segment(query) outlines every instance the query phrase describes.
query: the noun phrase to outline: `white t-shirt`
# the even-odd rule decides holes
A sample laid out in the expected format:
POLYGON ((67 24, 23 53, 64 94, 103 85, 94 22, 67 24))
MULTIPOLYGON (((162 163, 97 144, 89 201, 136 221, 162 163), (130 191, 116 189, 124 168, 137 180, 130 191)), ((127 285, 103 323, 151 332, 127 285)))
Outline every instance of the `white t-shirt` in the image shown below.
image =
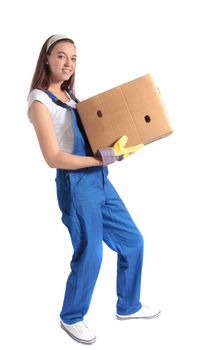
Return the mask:
MULTIPOLYGON (((38 89, 33 89, 30 93, 28 97, 28 112, 30 107, 33 101, 38 101, 44 104, 48 109, 51 115, 56 135, 60 150, 67 153, 72 153, 73 149, 74 141, 74 134, 72 120, 70 110, 57 105, 52 100, 45 92, 38 89)), ((76 109, 76 102, 70 98, 70 101, 66 104, 76 109)), ((30 119, 29 113, 28 113, 29 119, 30 119)))

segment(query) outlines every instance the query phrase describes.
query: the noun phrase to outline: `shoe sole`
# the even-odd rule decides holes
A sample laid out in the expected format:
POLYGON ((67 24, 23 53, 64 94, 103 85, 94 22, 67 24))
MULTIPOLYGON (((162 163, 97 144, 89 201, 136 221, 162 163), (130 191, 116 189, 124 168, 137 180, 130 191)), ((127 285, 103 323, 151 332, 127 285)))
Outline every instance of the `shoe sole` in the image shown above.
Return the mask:
POLYGON ((80 343, 88 344, 88 345, 92 344, 96 341, 96 337, 91 340, 86 340, 78 338, 71 333, 66 329, 62 323, 61 321, 60 324, 60 325, 63 330, 74 340, 80 343))
POLYGON ((153 319, 158 317, 159 315, 160 317, 161 312, 161 311, 156 314, 152 316, 148 316, 144 317, 146 316, 140 317, 132 317, 128 316, 130 317, 124 317, 126 316, 121 317, 118 315, 116 315, 116 318, 119 320, 126 320, 141 319, 153 319))

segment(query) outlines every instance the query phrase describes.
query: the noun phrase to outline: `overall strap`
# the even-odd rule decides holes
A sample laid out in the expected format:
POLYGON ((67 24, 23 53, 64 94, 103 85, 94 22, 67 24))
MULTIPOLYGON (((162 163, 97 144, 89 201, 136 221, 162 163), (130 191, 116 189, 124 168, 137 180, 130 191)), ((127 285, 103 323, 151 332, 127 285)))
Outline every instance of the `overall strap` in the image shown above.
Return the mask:
POLYGON ((49 91, 48 90, 44 90, 45 93, 52 99, 54 103, 62 107, 67 109, 71 109, 72 108, 65 103, 60 100, 53 94, 49 91))

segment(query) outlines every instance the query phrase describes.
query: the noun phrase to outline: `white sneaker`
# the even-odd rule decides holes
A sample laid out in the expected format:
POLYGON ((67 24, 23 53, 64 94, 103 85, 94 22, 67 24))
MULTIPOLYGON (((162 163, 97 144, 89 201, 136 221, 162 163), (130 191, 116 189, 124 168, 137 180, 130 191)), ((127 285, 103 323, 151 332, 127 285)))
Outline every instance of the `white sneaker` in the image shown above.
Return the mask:
POLYGON ((140 310, 135 313, 128 315, 122 315, 116 314, 117 319, 121 320, 136 319, 150 319, 158 317, 161 313, 162 312, 158 309, 144 305, 143 305, 140 310))
POLYGON ((65 330, 69 336, 70 336, 75 340, 82 343, 89 344, 93 343, 96 341, 96 337, 94 333, 90 330, 84 322, 85 321, 80 321, 76 323, 72 324, 67 324, 62 321, 61 320, 60 324, 63 330, 65 330))

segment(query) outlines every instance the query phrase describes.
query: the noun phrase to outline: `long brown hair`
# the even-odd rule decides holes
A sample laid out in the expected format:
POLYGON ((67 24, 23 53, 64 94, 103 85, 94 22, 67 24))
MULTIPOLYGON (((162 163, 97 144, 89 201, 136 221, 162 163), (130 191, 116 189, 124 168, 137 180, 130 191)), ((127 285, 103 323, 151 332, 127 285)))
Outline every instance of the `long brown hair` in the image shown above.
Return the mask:
MULTIPOLYGON (((50 81, 50 72, 49 67, 46 63, 47 57, 51 52, 54 47, 57 43, 62 41, 69 42, 75 45, 73 40, 67 38, 58 40, 50 46, 48 51, 46 51, 48 41, 52 36, 46 40, 41 49, 32 80, 30 88, 30 93, 33 89, 37 89, 44 90, 48 89, 50 81)), ((66 90, 70 95, 70 96, 76 100, 74 88, 75 78, 75 73, 73 73, 73 74, 68 80, 63 82, 61 86, 61 90, 66 90)))

